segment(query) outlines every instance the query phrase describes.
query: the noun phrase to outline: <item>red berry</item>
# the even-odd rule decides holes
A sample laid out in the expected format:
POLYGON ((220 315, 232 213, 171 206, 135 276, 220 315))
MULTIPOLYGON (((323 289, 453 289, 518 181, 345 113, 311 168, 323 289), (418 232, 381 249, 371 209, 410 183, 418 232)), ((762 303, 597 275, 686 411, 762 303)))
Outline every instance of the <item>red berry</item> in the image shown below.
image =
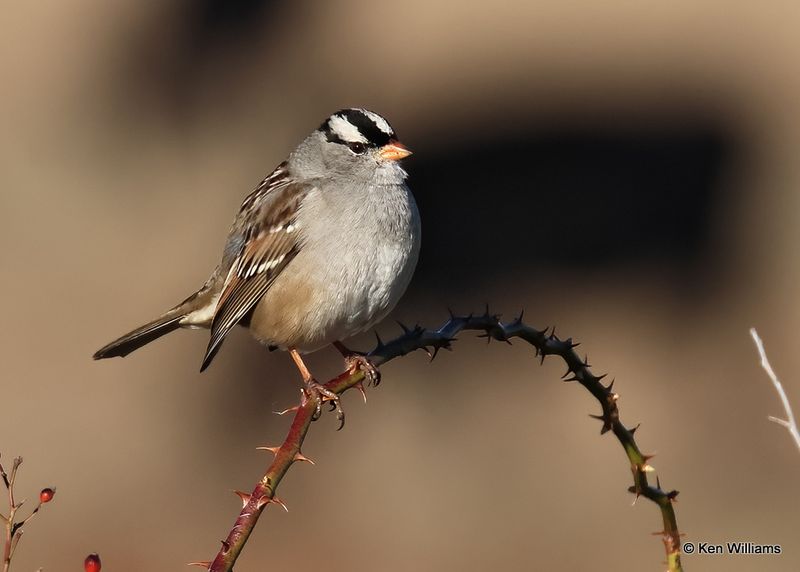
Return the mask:
POLYGON ((45 503, 50 502, 53 498, 55 494, 55 489, 50 488, 46 488, 40 491, 40 502, 45 503))
POLYGON ((84 564, 85 572, 100 572, 101 568, 101 563, 100 558, 98 554, 94 553, 86 557, 84 564))

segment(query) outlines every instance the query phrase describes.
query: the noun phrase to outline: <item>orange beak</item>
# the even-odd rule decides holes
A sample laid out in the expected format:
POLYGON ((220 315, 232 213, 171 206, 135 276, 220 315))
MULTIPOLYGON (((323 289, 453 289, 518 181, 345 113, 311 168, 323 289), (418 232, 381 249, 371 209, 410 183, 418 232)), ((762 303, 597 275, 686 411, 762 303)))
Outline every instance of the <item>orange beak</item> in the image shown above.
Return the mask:
POLYGON ((413 153, 404 146, 404 145, 397 141, 393 140, 379 149, 378 154, 382 159, 392 161, 397 161, 409 156, 413 153))

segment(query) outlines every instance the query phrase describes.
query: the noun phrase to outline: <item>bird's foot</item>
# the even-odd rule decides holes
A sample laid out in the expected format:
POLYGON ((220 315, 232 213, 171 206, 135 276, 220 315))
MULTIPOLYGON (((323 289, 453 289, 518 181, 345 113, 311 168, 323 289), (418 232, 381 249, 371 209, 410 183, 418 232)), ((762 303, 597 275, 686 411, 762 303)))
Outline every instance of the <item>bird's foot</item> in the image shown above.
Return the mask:
POLYGON ((381 374, 378 368, 365 356, 361 354, 353 352, 348 353, 350 354, 344 356, 345 361, 349 369, 354 372, 359 370, 363 372, 368 384, 374 387, 378 386, 381 380, 381 374))
POLYGON ((351 350, 339 341, 335 341, 333 344, 343 357, 349 370, 354 373, 359 370, 363 372, 368 383, 373 386, 377 386, 381 380, 381 374, 377 367, 362 353, 351 350))
POLYGON ((337 419, 340 424, 337 430, 339 430, 344 426, 345 418, 344 412, 341 406, 340 396, 334 392, 328 389, 322 384, 318 383, 315 379, 311 378, 304 381, 304 390, 307 397, 315 400, 316 406, 315 411, 311 419, 316 421, 321 415, 323 402, 330 402, 332 407, 331 411, 335 410, 337 414, 337 419))

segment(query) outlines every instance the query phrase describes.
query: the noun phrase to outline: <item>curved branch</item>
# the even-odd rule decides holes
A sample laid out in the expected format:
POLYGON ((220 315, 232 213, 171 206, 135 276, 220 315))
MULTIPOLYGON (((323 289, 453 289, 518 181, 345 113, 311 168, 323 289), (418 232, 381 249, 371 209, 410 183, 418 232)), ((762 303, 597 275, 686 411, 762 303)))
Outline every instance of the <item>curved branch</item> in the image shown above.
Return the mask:
MULTIPOLYGON (((438 330, 429 330, 418 326, 411 328, 403 326, 404 334, 385 344, 378 338, 377 347, 367 354, 376 368, 393 359, 421 349, 433 359, 440 349, 451 349, 451 344, 462 330, 482 331, 481 336, 510 343, 511 339, 518 338, 532 345, 542 363, 547 356, 554 355, 560 356, 567 366, 565 381, 576 381, 586 388, 600 403, 602 414, 592 416, 602 421, 601 435, 612 431, 624 449, 631 465, 633 484, 628 490, 635 495, 647 498, 660 506, 664 529, 660 532, 666 551, 668 568, 672 572, 682 571, 680 555, 680 537, 673 505, 677 491, 663 491, 658 480, 655 486, 649 482, 647 473, 653 470, 648 461, 652 457, 641 452, 634 438, 635 427, 629 429, 621 422, 617 405, 618 395, 612 391, 613 381, 607 386, 600 383, 604 377, 593 374, 586 358, 582 359, 574 350, 577 345, 570 339, 561 339, 551 332, 530 327, 522 321, 522 316, 508 323, 501 322, 498 316, 490 314, 488 310, 481 316, 458 316, 451 313, 450 317, 438 330)), ((311 425, 316 403, 304 397, 298 406, 289 410, 296 413, 286 438, 280 447, 267 448, 275 453, 275 458, 251 493, 237 492, 243 503, 243 507, 214 561, 193 563, 201 566, 212 572, 230 572, 267 504, 284 504, 274 495, 279 483, 293 463, 308 460, 301 454, 301 447, 311 425)), ((364 373, 347 371, 326 383, 324 387, 338 394, 356 386, 363 391, 364 373)))

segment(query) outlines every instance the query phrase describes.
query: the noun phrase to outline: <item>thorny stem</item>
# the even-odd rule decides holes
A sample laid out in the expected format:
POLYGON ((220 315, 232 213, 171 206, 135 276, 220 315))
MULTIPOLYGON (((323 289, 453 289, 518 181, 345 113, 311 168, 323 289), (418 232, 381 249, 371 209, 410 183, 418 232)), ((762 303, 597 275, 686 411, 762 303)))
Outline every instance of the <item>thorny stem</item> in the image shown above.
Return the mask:
MULTIPOLYGON (((651 457, 641 452, 634 438, 636 427, 628 428, 621 422, 617 405, 618 395, 612 391, 613 382, 606 386, 601 383, 604 376, 597 376, 592 373, 586 359, 581 359, 574 349, 577 345, 570 339, 563 340, 546 330, 537 330, 523 323, 522 316, 508 323, 501 322, 498 316, 490 314, 487 310, 482 316, 452 316, 437 330, 430 330, 417 326, 411 329, 403 326, 404 334, 385 344, 378 337, 378 346, 366 355, 377 368, 393 359, 421 349, 434 358, 440 349, 450 349, 456 335, 463 330, 482 331, 482 337, 511 343, 511 338, 518 338, 532 344, 542 363, 548 355, 558 355, 567 364, 566 381, 576 381, 586 388, 601 404, 602 414, 594 417, 602 421, 601 435, 611 431, 622 445, 630 463, 634 483, 628 490, 635 495, 647 498, 659 506, 663 522, 663 531, 659 532, 665 547, 669 572, 681 572, 680 537, 673 505, 678 491, 663 491, 658 481, 655 487, 649 482, 647 473, 654 469, 647 463, 651 457)), ((293 463, 305 459, 300 451, 311 424, 315 406, 313 401, 304 397, 298 407, 294 408, 295 416, 283 444, 278 448, 271 449, 276 455, 259 482, 250 494, 238 492, 244 506, 216 557, 212 562, 195 562, 211 572, 230 572, 265 507, 272 503, 283 505, 274 495, 281 480, 293 463)), ((344 372, 324 385, 338 395, 353 387, 361 387, 365 375, 361 370, 344 372)))

